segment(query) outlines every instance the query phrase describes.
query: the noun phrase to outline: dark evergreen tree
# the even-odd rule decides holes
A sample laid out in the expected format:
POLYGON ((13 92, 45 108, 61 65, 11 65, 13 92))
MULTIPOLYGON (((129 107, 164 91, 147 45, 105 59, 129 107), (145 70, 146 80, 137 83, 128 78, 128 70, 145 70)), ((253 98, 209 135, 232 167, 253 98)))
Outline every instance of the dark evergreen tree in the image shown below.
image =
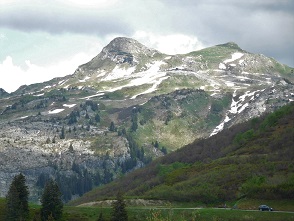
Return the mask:
POLYGON ((98 113, 95 115, 95 120, 98 124, 100 121, 100 117, 98 113))
POLYGON ((73 152, 74 151, 72 143, 70 143, 69 150, 71 152, 73 152))
POLYGON ((128 219, 128 214, 127 214, 125 201, 124 201, 122 193, 119 192, 117 195, 116 201, 112 204, 112 214, 111 221, 127 221, 128 219))
POLYGON ((11 184, 7 195, 6 198, 7 203, 6 204, 7 216, 7 220, 10 221, 19 220, 24 221, 22 220, 27 220, 29 213, 28 201, 28 197, 29 193, 28 188, 25 183, 26 182, 25 177, 23 174, 18 174, 20 175, 15 176, 11 184))
POLYGON ((122 130, 122 134, 125 135, 127 134, 126 129, 124 127, 122 130))
POLYGON ((46 144, 49 144, 51 142, 49 136, 46 141, 46 144))
POLYGON ((111 122, 109 129, 109 131, 115 132, 113 131, 115 131, 115 127, 114 122, 111 122))
POLYGON ((132 115, 132 124, 131 129, 134 133, 138 128, 138 118, 136 113, 132 115))
POLYGON ((6 220, 9 221, 18 221, 20 217, 19 207, 20 203, 19 197, 17 189, 15 185, 15 183, 11 183, 9 190, 6 197, 6 220))
POLYGON ((161 150, 164 155, 168 154, 167 153, 167 149, 164 147, 162 147, 161 150))
POLYGON ((41 215, 42 221, 47 221, 51 214, 52 214, 53 217, 55 221, 61 220, 62 215, 63 205, 61 198, 61 193, 58 186, 56 182, 51 179, 46 183, 41 199, 42 206, 41 209, 41 215))
POLYGON ((65 139, 65 129, 63 125, 60 136, 60 139, 65 139))

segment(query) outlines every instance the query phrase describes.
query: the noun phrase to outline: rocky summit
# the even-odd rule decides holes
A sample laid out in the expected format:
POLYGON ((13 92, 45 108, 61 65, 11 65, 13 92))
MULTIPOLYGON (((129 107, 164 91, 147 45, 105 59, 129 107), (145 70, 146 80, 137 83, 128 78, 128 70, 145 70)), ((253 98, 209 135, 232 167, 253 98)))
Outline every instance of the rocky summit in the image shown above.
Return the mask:
POLYGON ((225 128, 272 111, 294 100, 294 77, 293 68, 289 67, 263 55, 253 54, 242 49, 233 42, 214 46, 186 54, 168 55, 147 47, 133 39, 120 37, 113 40, 95 57, 87 63, 82 65, 71 75, 46 82, 22 86, 15 92, 9 94, 0 89, 0 197, 5 196, 13 176, 21 172, 27 177, 32 199, 38 201, 42 188, 49 177, 55 178, 59 184, 65 201, 75 198, 97 186, 110 182, 118 176, 145 165, 153 159, 175 150, 192 142, 196 139, 212 136, 225 128))

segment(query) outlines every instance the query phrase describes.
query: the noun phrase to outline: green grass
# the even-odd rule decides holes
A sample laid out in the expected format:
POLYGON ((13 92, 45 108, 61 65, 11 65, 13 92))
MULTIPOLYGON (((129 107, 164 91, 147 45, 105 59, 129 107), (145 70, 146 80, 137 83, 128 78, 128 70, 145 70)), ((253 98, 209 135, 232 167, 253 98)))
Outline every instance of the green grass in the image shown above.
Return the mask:
POLYGON ((203 49, 198 51, 192 52, 187 55, 191 56, 195 56, 193 57, 202 56, 203 61, 209 61, 208 66, 208 68, 217 68, 219 63, 228 58, 230 58, 231 54, 235 52, 242 52, 242 49, 239 48, 238 45, 237 45, 233 43, 229 43, 227 44, 219 45, 203 49))
MULTIPOLYGON (((204 221, 234 221, 244 220, 265 221, 289 221, 294 219, 294 213, 281 212, 284 211, 294 211, 294 204, 293 200, 277 200, 271 201, 249 200, 245 200, 238 202, 238 209, 231 209, 231 207, 235 202, 227 202, 228 209, 206 208, 199 208, 198 203, 186 203, 178 204, 180 203, 171 204, 167 207, 153 207, 131 206, 127 207, 129 221, 187 221, 191 220, 204 221), (267 204, 275 209, 277 208, 280 212, 263 212, 257 211, 257 207, 261 204, 267 204), (245 211, 239 209, 250 209, 253 211, 245 211)), ((97 221, 100 213, 102 213, 105 220, 109 221, 111 218, 112 207, 106 207, 95 206, 91 207, 80 207, 66 206, 65 204, 63 211, 63 217, 62 221, 97 221)), ((30 204, 30 220, 32 220, 35 215, 40 213, 41 205, 30 204)), ((5 221, 5 200, 0 197, 0 220, 5 221)))
MULTIPOLYGON (((294 214, 288 213, 284 213, 252 211, 247 211, 227 209, 216 209, 210 208, 198 209, 191 207, 186 209, 184 208, 172 208, 174 207, 166 208, 138 207, 128 207, 127 209, 129 221, 186 221, 190 220, 205 221, 237 221, 241 220, 264 221, 285 221, 294 219, 294 214)), ((64 216, 65 220, 73 220, 96 221, 98 218, 100 213, 102 213, 105 220, 110 220, 111 216, 111 208, 91 207, 65 207, 64 212, 64 216)))

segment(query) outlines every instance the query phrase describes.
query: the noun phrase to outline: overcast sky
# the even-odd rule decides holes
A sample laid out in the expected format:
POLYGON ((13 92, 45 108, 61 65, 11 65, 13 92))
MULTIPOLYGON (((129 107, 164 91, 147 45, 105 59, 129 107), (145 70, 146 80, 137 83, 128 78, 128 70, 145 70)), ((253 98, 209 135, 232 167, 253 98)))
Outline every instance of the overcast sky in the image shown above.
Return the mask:
POLYGON ((227 42, 234 41, 243 49, 255 53, 259 53, 276 59, 280 62, 294 67, 294 0, 289 0, 0 0, 0 87, 9 92, 16 90, 19 86, 52 79, 54 77, 72 74, 78 66, 88 61, 99 53, 114 37, 121 36, 134 38, 147 46, 168 54, 184 53, 227 42))

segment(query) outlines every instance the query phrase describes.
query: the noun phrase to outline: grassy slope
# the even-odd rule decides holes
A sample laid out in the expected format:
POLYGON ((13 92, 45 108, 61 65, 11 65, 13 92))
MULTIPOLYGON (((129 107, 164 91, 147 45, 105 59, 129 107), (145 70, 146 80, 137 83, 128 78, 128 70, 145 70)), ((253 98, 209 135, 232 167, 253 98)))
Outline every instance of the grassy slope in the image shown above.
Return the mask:
POLYGON ((113 197, 119 190, 123 190, 128 197, 137 197, 157 199, 164 199, 174 201, 201 201, 205 203, 219 203, 230 200, 234 200, 246 197, 260 199, 284 199, 293 197, 294 189, 294 168, 293 161, 294 131, 293 127, 294 123, 294 103, 284 107, 280 111, 262 118, 253 120, 249 122, 235 126, 205 140, 197 141, 183 148, 153 162, 145 168, 137 170, 130 174, 108 185, 103 186, 88 193, 71 204, 75 205, 86 202, 113 197))
POLYGON ((176 91, 170 94, 157 96, 153 98, 147 103, 142 106, 139 114, 138 112, 138 122, 143 121, 144 123, 138 125, 138 129, 133 135, 134 139, 143 146, 145 142, 150 144, 156 140, 160 141, 160 145, 165 147, 169 150, 173 150, 192 142, 198 137, 205 135, 219 124, 224 116, 224 111, 223 110, 227 108, 231 100, 231 94, 226 94, 221 98, 216 98, 209 96, 206 92, 199 90, 183 90, 181 91, 176 91))

